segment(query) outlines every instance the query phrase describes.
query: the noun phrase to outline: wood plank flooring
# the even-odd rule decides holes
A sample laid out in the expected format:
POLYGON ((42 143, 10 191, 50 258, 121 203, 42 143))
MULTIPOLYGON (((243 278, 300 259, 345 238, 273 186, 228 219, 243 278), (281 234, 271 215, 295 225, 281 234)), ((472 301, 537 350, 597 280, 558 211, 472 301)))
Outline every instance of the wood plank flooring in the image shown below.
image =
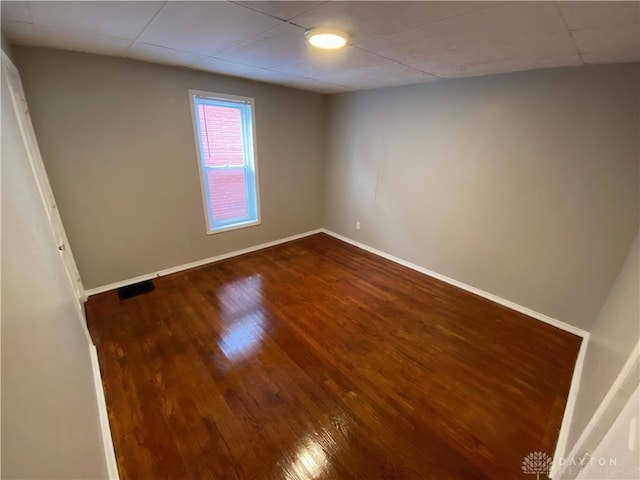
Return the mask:
POLYGON ((98 352, 119 470, 122 479, 368 479, 489 479, 532 478, 521 471, 523 457, 534 450, 553 454, 581 338, 358 249, 321 233, 296 241, 155 280, 156 291, 120 302, 115 291, 92 296, 87 304, 88 324, 98 352))

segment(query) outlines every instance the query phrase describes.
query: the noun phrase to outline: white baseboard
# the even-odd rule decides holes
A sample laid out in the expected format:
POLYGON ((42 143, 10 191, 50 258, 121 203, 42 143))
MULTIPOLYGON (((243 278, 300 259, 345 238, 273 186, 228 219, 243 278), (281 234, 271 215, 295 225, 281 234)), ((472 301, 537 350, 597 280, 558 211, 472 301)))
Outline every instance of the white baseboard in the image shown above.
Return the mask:
MULTIPOLYGON (((569 460, 574 458, 577 463, 585 452, 592 452, 597 445, 598 438, 591 438, 597 429, 603 430, 601 424, 609 409, 616 401, 619 401, 619 395, 623 393, 625 389, 629 392, 634 390, 638 383, 638 372, 640 364, 640 340, 633 349, 619 373, 591 418, 584 429, 581 433, 566 459, 569 460)), ((557 475, 561 472, 554 470, 551 477, 554 480, 561 478, 557 475)), ((572 475, 566 478, 572 478, 576 475, 572 475)), ((607 432, 601 431, 602 435, 607 432)))
POLYGON ((119 480, 119 476, 108 416, 105 398, 103 388, 96 347, 90 344, 90 355, 96 393, 103 445, 108 475, 111 480, 119 480))
POLYGON ((189 263, 147 274, 102 286, 87 290, 86 293, 88 297, 94 295, 143 281, 152 279, 197 267, 260 250, 302 238, 322 232, 322 229, 316 229, 277 240, 242 249, 189 263))
POLYGON ((487 292, 475 287, 466 284, 407 261, 377 249, 361 243, 344 236, 323 228, 322 232, 369 252, 424 274, 472 293, 546 323, 583 338, 588 338, 588 332, 582 329, 553 318, 487 292))
POLYGON ((553 480, 555 480, 560 464, 561 459, 565 458, 567 448, 568 438, 579 390, 590 334, 588 333, 582 340, 572 377, 572 379, 559 434, 558 439, 552 461, 552 466, 549 477, 553 480))

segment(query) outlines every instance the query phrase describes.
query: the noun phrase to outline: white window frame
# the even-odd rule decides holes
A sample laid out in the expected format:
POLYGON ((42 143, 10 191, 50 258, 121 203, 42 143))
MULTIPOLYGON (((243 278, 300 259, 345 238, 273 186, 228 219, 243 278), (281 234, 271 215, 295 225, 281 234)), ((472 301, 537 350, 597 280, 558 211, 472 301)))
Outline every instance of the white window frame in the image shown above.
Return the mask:
MULTIPOLYGON (((261 211, 259 187, 258 166, 256 149, 255 106, 255 102, 254 98, 199 90, 189 89, 189 101, 191 109, 192 124, 196 146, 197 158, 196 157, 200 181, 201 191, 206 230, 206 234, 209 235, 255 226, 261 224, 261 211), (228 101, 245 103, 250 106, 251 115, 251 120, 250 124, 251 134, 248 140, 250 143, 250 152, 246 152, 251 157, 252 175, 255 182, 256 220, 247 222, 234 224, 223 227, 216 227, 211 224, 209 210, 209 206, 207 202, 207 187, 205 183, 206 179, 204 172, 203 154, 199 135, 199 131, 195 101, 196 97, 202 97, 214 100, 228 101)), ((243 148, 246 146, 247 138, 243 143, 243 148)))

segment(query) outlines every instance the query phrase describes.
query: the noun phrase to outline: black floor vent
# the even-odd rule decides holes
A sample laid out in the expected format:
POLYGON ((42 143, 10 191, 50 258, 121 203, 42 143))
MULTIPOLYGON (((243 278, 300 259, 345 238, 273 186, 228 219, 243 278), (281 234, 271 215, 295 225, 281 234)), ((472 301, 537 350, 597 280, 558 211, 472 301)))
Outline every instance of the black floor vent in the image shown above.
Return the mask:
POLYGON ((117 290, 120 301, 151 292, 155 289, 152 279, 144 281, 122 287, 117 290))

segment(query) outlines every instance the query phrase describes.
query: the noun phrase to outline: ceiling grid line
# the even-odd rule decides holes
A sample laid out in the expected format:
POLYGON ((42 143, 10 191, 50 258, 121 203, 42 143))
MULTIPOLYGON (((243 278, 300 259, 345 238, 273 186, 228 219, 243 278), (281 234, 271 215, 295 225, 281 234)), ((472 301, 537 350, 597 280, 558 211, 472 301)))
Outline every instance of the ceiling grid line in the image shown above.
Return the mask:
POLYGON ((553 2, 556 10, 559 16, 565 27, 567 32, 571 39, 576 53, 579 57, 583 65, 587 64, 586 63, 573 35, 572 31, 567 24, 567 23, 558 4, 558 1, 554 0, 553 2))
POLYGON ((437 79, 443 79, 443 77, 440 77, 434 73, 428 71, 422 70, 407 64, 395 59, 370 51, 358 45, 353 45, 352 47, 359 50, 364 51, 373 55, 375 55, 389 61, 417 71, 423 73, 430 75, 437 79))
POLYGON ((125 52, 129 52, 131 48, 135 43, 138 39, 144 32, 147 28, 166 5, 169 2, 165 1, 163 3, 157 11, 140 31, 132 41, 130 45, 127 48, 125 52))
MULTIPOLYGON (((246 8, 252 11, 266 15, 278 20, 281 20, 288 23, 296 16, 287 19, 279 17, 275 14, 271 14, 267 13, 260 9, 253 5, 247 5, 247 3, 258 4, 263 3, 260 1, 249 2, 245 2, 234 0, 230 0, 229 4, 230 3, 246 8)), ((297 16, 308 13, 308 12, 325 4, 329 1, 320 2, 320 4, 309 7, 309 9, 302 12, 297 16)), ((310 3, 316 3, 314 2, 307 2, 310 3)))

